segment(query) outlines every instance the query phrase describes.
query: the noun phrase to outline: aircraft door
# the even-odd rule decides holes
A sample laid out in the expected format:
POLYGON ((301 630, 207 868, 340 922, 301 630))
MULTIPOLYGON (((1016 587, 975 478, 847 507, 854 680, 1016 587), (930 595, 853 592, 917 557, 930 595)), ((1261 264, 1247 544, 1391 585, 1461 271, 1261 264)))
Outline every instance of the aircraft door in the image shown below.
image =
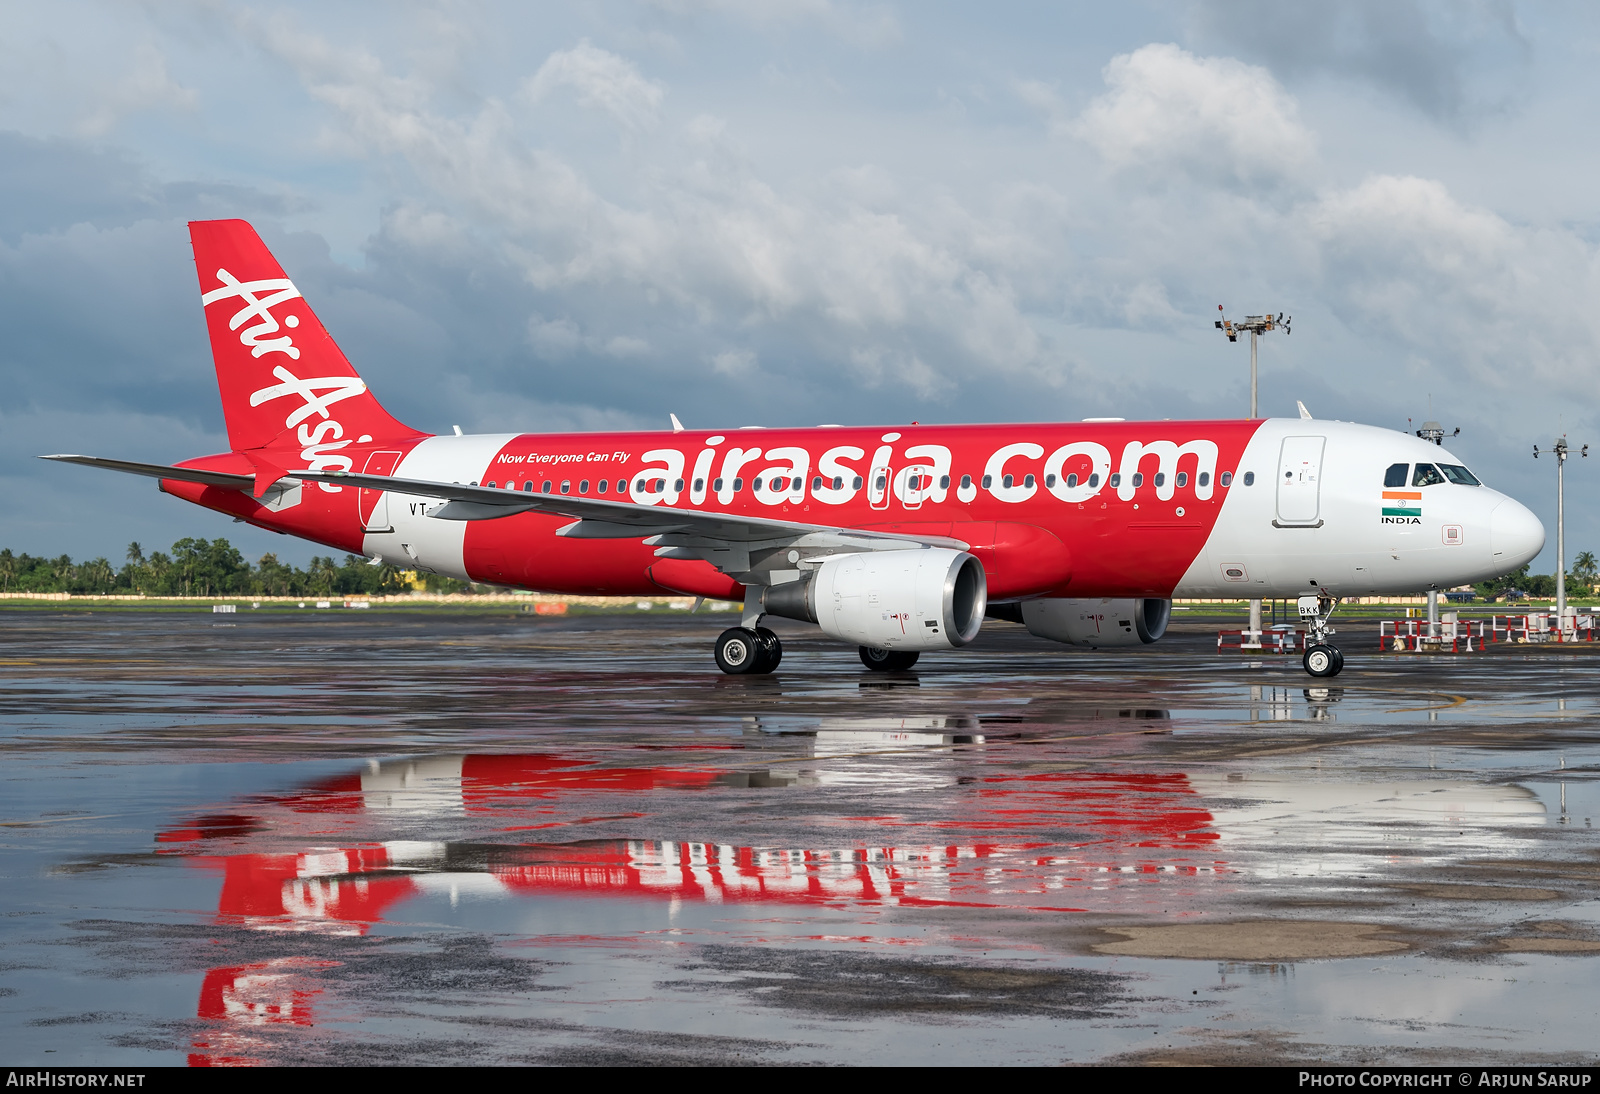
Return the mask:
POLYGON ((892 495, 891 487, 893 476, 892 468, 886 466, 873 468, 868 483, 868 495, 870 507, 876 510, 887 509, 892 495))
POLYGON ((1321 466, 1326 438, 1319 436, 1286 437, 1282 443, 1277 485, 1277 523, 1291 525, 1308 525, 1320 523, 1319 519, 1321 466))
MULTIPOLYGON (((360 489, 358 493, 358 503, 364 529, 369 532, 389 532, 394 530, 389 517, 387 491, 360 489)), ((397 451, 373 452, 365 463, 363 474, 392 475, 400 460, 402 454, 397 451)))
POLYGON ((901 472, 902 479, 900 494, 903 507, 909 510, 919 509, 926 495, 927 486, 931 485, 930 468, 919 466, 912 466, 901 472))

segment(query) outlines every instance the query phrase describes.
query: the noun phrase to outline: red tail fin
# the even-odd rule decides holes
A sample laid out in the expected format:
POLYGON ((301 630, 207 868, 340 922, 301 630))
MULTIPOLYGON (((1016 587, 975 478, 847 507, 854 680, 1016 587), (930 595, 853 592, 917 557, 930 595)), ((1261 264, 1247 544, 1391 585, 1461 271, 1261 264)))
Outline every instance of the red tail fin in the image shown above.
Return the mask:
POLYGON ((351 461, 337 452, 350 443, 382 442, 419 435, 390 416, 378 403, 254 230, 243 220, 190 222, 191 236, 230 445, 237 452, 273 444, 297 448, 311 469, 349 469, 351 461))

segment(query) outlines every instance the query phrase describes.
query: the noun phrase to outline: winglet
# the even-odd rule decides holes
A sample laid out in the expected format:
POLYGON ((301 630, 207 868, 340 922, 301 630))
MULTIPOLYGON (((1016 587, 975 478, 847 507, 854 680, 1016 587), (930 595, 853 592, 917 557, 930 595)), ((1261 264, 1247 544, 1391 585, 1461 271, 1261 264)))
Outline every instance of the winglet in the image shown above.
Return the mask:
POLYGON ((1304 420, 1312 420, 1313 416, 1308 410, 1302 401, 1296 400, 1300 418, 1304 420))
POLYGON ((674 412, 668 414, 672 424, 674 433, 679 433, 684 431, 684 427, 674 412))

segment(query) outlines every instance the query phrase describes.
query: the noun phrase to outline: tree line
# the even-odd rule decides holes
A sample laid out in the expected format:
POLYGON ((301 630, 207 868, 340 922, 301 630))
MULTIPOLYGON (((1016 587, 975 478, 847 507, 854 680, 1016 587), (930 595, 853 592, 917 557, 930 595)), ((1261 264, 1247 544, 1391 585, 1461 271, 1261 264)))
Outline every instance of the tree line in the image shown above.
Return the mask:
POLYGON ((183 538, 173 544, 170 552, 154 551, 147 556, 139 542, 130 543, 120 569, 103 557, 76 563, 67 554, 52 559, 0 550, 0 592, 67 593, 76 595, 219 596, 284 596, 327 597, 357 594, 378 595, 412 590, 412 577, 423 578, 428 592, 471 592, 476 586, 434 573, 417 575, 389 564, 374 565, 363 557, 347 554, 341 564, 329 556, 314 556, 305 569, 283 563, 271 552, 253 565, 225 539, 183 538))

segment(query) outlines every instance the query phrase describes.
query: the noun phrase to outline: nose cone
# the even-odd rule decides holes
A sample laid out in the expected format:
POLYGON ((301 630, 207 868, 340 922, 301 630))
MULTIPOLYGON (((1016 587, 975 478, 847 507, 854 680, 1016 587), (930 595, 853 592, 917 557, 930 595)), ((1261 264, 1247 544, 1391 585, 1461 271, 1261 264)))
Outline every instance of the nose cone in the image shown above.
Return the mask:
POLYGON ((1500 572, 1509 572, 1532 560, 1543 548, 1545 541, 1545 530, 1538 518, 1528 509, 1516 501, 1508 498, 1502 502, 1492 511, 1490 519, 1490 538, 1494 564, 1500 572))

